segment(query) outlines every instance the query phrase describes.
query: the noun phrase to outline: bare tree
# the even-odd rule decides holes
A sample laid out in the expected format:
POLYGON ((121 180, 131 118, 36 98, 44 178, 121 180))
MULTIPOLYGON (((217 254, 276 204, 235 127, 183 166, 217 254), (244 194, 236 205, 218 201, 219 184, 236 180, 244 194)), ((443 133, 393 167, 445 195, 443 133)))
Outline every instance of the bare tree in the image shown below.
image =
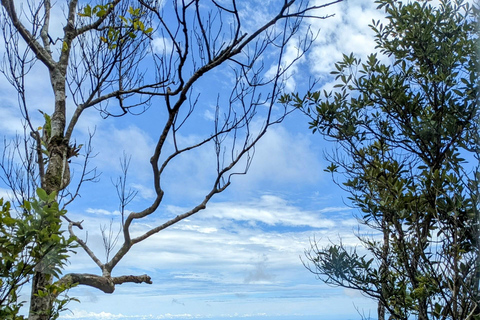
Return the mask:
MULTIPOLYGON (((20 109, 28 139, 33 145, 34 170, 29 173, 30 184, 41 187, 49 194, 56 191, 65 206, 76 198, 83 182, 96 179, 96 172, 86 168, 93 149, 77 146, 74 139, 77 123, 87 109, 96 108, 104 118, 143 113, 148 107, 163 108, 163 117, 158 119, 158 139, 150 161, 155 198, 146 208, 126 214, 123 218, 118 251, 112 251, 113 234, 108 236, 104 233, 109 259, 103 263, 79 236, 78 243, 100 269, 101 274, 65 274, 57 283, 71 282, 94 287, 111 294, 117 285, 128 282, 151 283, 149 275, 126 275, 112 278, 112 271, 135 244, 204 209, 213 196, 224 191, 230 184, 233 175, 246 173, 251 162, 255 146, 269 127, 282 121, 292 110, 275 104, 287 83, 289 67, 308 50, 316 35, 302 22, 307 18, 328 18, 320 10, 342 1, 336 0, 317 5, 297 0, 247 2, 266 11, 259 22, 246 14, 247 1, 153 0, 130 0, 97 1, 81 6, 74 0, 62 2, 26 0, 21 3, 11 0, 0 0, 3 8, 0 24, 4 39, 5 54, 2 72, 18 92, 20 109), (203 199, 189 210, 135 237, 129 232, 135 223, 153 214, 161 206, 165 191, 162 179, 167 167, 183 154, 207 146, 216 151, 215 176, 203 199), (183 145, 177 137, 188 124, 189 118, 199 109, 203 97, 194 93, 194 86, 215 69, 228 70, 232 76, 230 93, 219 91, 211 134, 190 145, 183 145), (54 96, 54 105, 50 111, 44 111, 45 124, 40 130, 32 122, 33 107, 28 104, 25 80, 28 73, 37 61, 47 68, 54 96), (72 186, 69 159, 81 154, 86 155, 85 168, 72 186), (63 30, 51 30, 55 5, 60 7, 64 14, 63 30), (298 51, 295 57, 285 57, 286 49, 293 47, 298 51), (267 54, 276 58, 272 65, 262 58, 267 54), (260 130, 252 126, 254 120, 262 123, 260 130), (173 142, 173 151, 167 148, 167 141, 173 142), (73 113, 67 114, 69 104, 73 113)), ((51 300, 34 294, 53 281, 41 271, 34 275, 29 319, 48 319, 43 312, 51 307, 51 300)), ((70 234, 76 237, 75 228, 82 228, 82 223, 65 218, 70 234)), ((121 195, 123 209, 132 194, 121 195)), ((116 186, 125 191, 120 179, 116 186)), ((16 180, 13 175, 8 181, 16 180)))

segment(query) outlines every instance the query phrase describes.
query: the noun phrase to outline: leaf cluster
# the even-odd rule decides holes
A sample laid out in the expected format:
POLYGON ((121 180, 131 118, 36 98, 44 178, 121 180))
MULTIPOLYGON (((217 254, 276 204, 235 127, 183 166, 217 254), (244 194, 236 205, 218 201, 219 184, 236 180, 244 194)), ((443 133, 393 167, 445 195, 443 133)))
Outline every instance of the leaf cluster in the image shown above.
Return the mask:
MULTIPOLYGON (((122 25, 112 24, 104 28, 105 33, 99 37, 103 43, 107 44, 109 49, 113 50, 117 48, 119 44, 122 44, 129 39, 135 39, 139 33, 146 35, 150 35, 153 31, 153 27, 146 27, 144 21, 142 21, 145 15, 141 8, 134 8, 130 6, 127 11, 128 16, 117 14, 118 19, 121 21, 122 25)), ((105 5, 97 5, 92 8, 88 3, 79 14, 80 17, 93 19, 94 18, 99 18, 101 19, 105 17, 109 11, 114 9, 113 4, 109 3, 105 5)))
MULTIPOLYGON (((60 219, 66 212, 60 209, 56 199, 56 193, 47 194, 44 190, 39 188, 37 192, 37 198, 25 202, 21 208, 21 213, 16 216, 12 215, 12 209, 9 202, 0 199, 0 251, 2 258, 0 262, 0 318, 5 319, 24 319, 17 315, 24 302, 19 300, 18 294, 21 287, 30 280, 35 271, 43 272, 52 278, 59 278, 63 268, 74 247, 73 238, 64 235, 64 231, 60 229, 61 223, 60 219)), ((65 309, 65 304, 72 299, 58 299, 59 294, 69 289, 74 284, 52 284, 43 291, 39 290, 38 295, 51 294, 57 301, 57 310, 50 310, 52 319, 58 317, 58 312, 65 309)))

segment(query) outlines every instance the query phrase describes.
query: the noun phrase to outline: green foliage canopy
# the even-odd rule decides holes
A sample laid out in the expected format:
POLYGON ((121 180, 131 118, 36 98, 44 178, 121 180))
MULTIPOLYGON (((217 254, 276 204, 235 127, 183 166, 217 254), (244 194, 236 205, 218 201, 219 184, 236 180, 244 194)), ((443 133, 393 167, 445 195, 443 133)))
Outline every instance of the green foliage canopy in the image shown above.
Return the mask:
POLYGON ((386 24, 374 20, 370 27, 374 32, 378 52, 370 55, 363 61, 352 54, 343 56, 343 60, 337 63, 333 72, 337 83, 333 92, 309 92, 304 98, 297 94, 282 96, 281 102, 295 105, 311 118, 311 128, 339 145, 338 153, 330 155, 331 165, 325 170, 335 175, 340 174, 347 179, 339 184, 348 191, 353 205, 361 210, 360 222, 367 227, 368 233, 358 235, 365 250, 347 248, 342 243, 320 248, 315 242, 307 253, 310 270, 326 283, 354 289, 378 301, 378 318, 411 319, 480 319, 479 203, 478 199, 480 174, 478 164, 480 152, 479 125, 479 62, 477 57, 478 39, 478 9, 467 2, 442 0, 437 8, 427 1, 403 2, 391 0, 379 0, 378 7, 386 12, 386 24))

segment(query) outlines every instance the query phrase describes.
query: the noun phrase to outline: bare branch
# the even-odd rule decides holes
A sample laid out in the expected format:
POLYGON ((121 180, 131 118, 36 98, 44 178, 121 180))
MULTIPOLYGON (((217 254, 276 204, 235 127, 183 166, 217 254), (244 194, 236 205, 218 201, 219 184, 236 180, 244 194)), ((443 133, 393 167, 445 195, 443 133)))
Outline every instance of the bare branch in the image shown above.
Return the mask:
POLYGON ((46 49, 42 47, 38 41, 35 38, 20 21, 17 15, 14 3, 14 0, 2 0, 1 3, 10 19, 12 23, 25 41, 35 54, 37 58, 45 64, 49 69, 53 69, 56 64, 51 55, 46 49))
POLYGON ((115 285, 119 285, 125 283, 143 283, 152 284, 151 278, 147 275, 133 276, 135 275, 128 275, 116 277, 112 277, 100 276, 92 274, 84 274, 70 273, 62 277, 62 279, 57 282, 58 284, 67 283, 74 283, 82 285, 85 285, 96 288, 106 293, 113 293, 115 289, 115 285))

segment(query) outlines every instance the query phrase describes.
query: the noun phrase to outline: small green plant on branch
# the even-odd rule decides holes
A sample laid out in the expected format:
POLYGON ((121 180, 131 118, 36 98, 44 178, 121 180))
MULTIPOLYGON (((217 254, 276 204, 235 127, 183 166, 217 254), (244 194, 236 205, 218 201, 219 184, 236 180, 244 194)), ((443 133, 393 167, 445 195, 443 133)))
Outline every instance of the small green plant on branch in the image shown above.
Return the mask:
MULTIPOLYGON (((65 215, 66 211, 59 208, 55 193, 48 194, 40 187, 37 191, 37 198, 26 201, 16 212, 9 202, 0 198, 0 252, 2 256, 0 263, 0 319, 18 320, 25 319, 17 314, 25 302, 21 300, 20 290, 31 278, 36 271, 40 271, 48 275, 52 279, 58 279, 68 259, 74 248, 73 238, 64 236, 64 231, 59 228, 60 219, 65 215)), ((66 305, 71 301, 77 300, 68 296, 66 292, 76 284, 72 283, 53 283, 34 294, 41 296, 47 296, 53 299, 53 308, 48 311, 48 319, 57 319, 60 312, 66 310, 66 305)))

